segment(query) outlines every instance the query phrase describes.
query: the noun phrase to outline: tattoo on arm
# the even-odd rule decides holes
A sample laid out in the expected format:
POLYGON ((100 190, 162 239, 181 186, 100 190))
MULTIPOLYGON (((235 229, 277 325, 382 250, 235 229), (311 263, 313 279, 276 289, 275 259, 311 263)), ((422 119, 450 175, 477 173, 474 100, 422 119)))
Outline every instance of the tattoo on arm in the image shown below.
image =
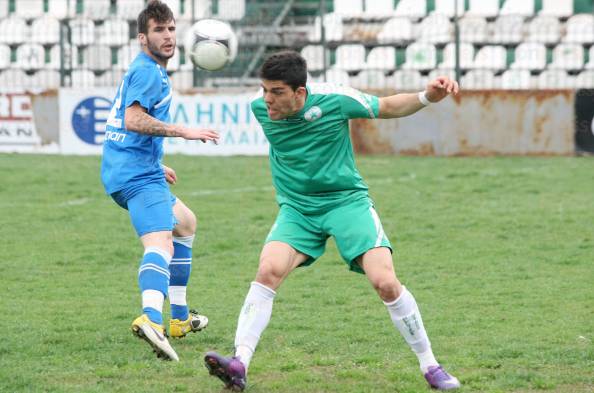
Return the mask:
POLYGON ((142 134, 156 136, 176 137, 180 134, 177 128, 173 125, 160 121, 141 110, 137 109, 131 111, 127 111, 126 128, 132 131, 142 134))

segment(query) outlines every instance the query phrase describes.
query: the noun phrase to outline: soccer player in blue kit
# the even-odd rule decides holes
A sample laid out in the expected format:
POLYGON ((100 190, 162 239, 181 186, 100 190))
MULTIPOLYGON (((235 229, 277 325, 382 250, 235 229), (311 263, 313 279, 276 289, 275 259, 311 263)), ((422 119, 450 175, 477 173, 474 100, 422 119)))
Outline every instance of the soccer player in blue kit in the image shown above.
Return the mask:
POLYGON ((219 134, 212 130, 187 127, 170 123, 169 109, 171 100, 171 88, 166 70, 167 62, 174 54, 176 43, 175 19, 167 5, 157 0, 151 0, 138 17, 138 38, 142 51, 132 62, 117 91, 106 126, 101 173, 101 177, 106 191, 120 207, 128 210, 133 225, 144 247, 144 254, 139 268, 138 279, 141 292, 143 313, 132 322, 132 332, 151 346, 160 359, 179 361, 178 356, 167 340, 163 323, 162 311, 164 300, 168 295, 171 305, 170 336, 182 338, 189 332, 202 330, 209 323, 207 318, 188 308, 186 300, 186 290, 191 270, 192 248, 196 227, 196 218, 193 212, 178 198, 171 193, 167 183, 176 184, 176 171, 162 164, 163 148, 163 137, 181 137, 185 139, 218 142, 219 134))

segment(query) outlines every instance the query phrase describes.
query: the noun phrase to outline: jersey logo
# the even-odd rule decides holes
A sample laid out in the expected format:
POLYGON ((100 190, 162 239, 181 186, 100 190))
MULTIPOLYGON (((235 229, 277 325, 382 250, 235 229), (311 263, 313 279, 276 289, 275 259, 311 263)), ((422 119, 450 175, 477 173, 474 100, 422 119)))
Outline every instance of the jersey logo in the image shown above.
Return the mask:
POLYGON ((308 110, 304 113, 304 119, 309 122, 312 122, 322 117, 322 112, 321 108, 317 106, 313 106, 308 110))

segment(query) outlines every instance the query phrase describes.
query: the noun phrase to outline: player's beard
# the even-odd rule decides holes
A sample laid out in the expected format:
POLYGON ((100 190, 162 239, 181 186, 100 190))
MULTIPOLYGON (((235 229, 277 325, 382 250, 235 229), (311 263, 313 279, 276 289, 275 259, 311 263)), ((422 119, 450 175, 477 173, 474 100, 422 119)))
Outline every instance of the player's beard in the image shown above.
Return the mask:
POLYGON ((161 52, 159 48, 150 41, 147 36, 147 48, 152 55, 159 59, 163 61, 167 61, 169 59, 174 56, 175 50, 175 41, 173 44, 173 50, 171 54, 172 55, 166 55, 161 52))

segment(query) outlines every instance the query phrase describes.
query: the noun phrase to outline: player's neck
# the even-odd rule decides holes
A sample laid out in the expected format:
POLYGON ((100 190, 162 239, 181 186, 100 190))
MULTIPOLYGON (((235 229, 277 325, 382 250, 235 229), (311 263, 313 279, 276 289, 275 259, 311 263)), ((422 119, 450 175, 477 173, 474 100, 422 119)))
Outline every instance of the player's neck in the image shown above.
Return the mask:
POLYGON ((143 47, 143 52, 148 56, 151 58, 158 64, 165 69, 167 68, 168 59, 167 58, 163 58, 159 56, 154 55, 151 51, 149 51, 147 47, 143 47))

